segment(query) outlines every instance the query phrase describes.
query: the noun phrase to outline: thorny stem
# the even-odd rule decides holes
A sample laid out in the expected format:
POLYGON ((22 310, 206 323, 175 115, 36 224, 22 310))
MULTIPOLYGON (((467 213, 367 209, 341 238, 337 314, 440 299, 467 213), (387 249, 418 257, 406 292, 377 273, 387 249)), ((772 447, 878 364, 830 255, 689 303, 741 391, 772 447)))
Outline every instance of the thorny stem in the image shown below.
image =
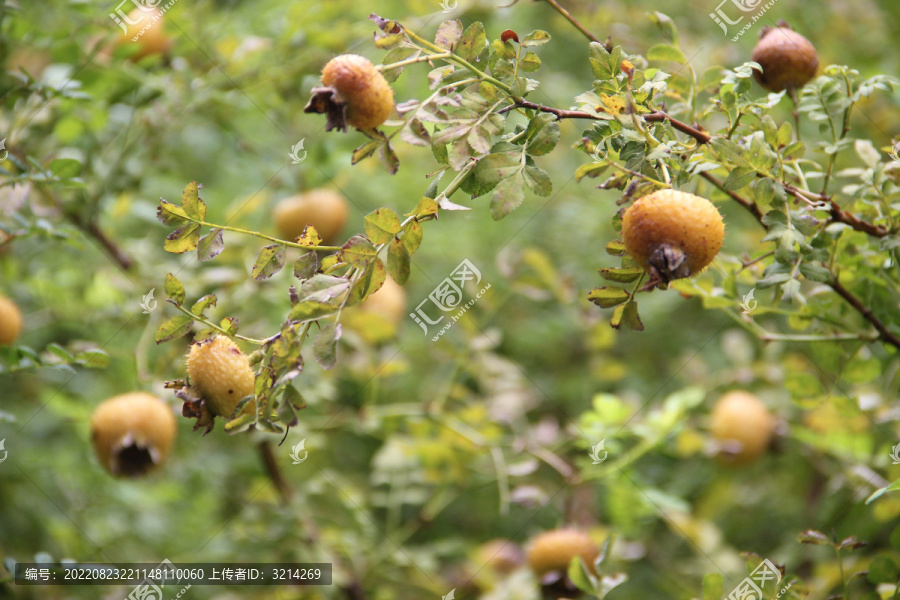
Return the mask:
MULTIPOLYGON (((177 305, 176 308, 184 314, 190 317, 195 321, 200 323, 224 335, 229 336, 228 332, 223 328, 200 315, 196 315, 182 305, 177 305)), ((262 346, 268 341, 265 339, 259 339, 247 337, 239 334, 232 334, 230 336, 252 344, 262 346)))
POLYGON ((584 26, 570 13, 555 0, 543 0, 558 12, 583 34, 588 39, 594 42, 602 44, 608 52, 612 51, 612 45, 609 41, 603 42, 593 34, 584 26))
POLYGON ((202 221, 198 221, 192 220, 192 222, 208 227, 256 237, 270 241, 289 247, 302 249, 310 251, 317 250, 334 251, 341 250, 342 246, 319 246, 305 245, 294 242, 283 240, 254 231, 223 225, 219 225, 202 221))

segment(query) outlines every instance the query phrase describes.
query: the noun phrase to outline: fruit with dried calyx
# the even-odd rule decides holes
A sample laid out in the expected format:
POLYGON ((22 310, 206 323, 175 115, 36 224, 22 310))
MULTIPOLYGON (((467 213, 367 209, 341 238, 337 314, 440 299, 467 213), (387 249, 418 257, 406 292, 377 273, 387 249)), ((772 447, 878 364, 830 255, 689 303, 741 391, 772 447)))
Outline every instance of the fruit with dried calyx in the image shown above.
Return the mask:
MULTIPOLYGON (((232 340, 224 336, 217 336, 211 339, 195 343, 191 347, 187 359, 187 369, 193 391, 199 393, 206 406, 213 415, 231 418, 238 404, 245 397, 255 393, 255 377, 247 357, 232 340)), ((251 400, 244 407, 242 412, 246 413, 255 410, 255 402, 251 400)))
POLYGON ((160 465, 165 459, 172 445, 176 430, 175 416, 164 402, 149 393, 141 392, 132 392, 113 397, 99 404, 91 416, 91 439, 94 450, 100 464, 115 477, 139 477, 160 465))
POLYGON ((710 419, 710 429, 714 438, 721 444, 723 452, 719 455, 724 459, 734 463, 745 463, 750 462, 762 454, 770 443, 775 426, 775 420, 763 402, 753 394, 739 389, 724 394, 714 406, 710 419))
POLYGON ((334 191, 322 188, 313 190, 281 200, 273 210, 273 219, 280 234, 284 239, 295 240, 302 234, 307 225, 312 225, 319 234, 326 245, 334 241, 344 227, 349 216, 349 208, 343 196, 334 191))
POLYGON ((622 234, 626 250, 638 265, 650 273, 650 284, 663 283, 697 274, 710 264, 721 248, 724 236, 724 223, 717 209, 709 200, 692 194, 670 189, 664 189, 640 198, 625 211, 622 220, 622 234))
POLYGON ((21 311, 13 301, 6 297, 0 295, 0 345, 10 345, 14 343, 21 333, 23 321, 21 311))
POLYGON ((322 72, 322 86, 311 89, 312 97, 303 111, 309 113, 323 113, 327 115, 326 131, 337 128, 345 132, 348 125, 364 131, 374 129, 386 121, 393 109, 393 91, 381 72, 366 58, 355 54, 344 54, 334 58, 325 65, 322 72))
POLYGON ((565 573, 570 563, 576 556, 580 556, 591 572, 596 574, 594 562, 599 555, 599 548, 585 532, 572 528, 563 528, 541 533, 530 542, 527 553, 528 563, 534 573, 540 576, 553 572, 560 572, 565 573))
POLYGON ((762 71, 753 70, 755 80, 766 89, 773 92, 780 92, 784 90, 795 90, 801 88, 815 76, 819 63, 816 49, 808 39, 791 29, 787 23, 780 21, 777 27, 766 27, 761 31, 760 38, 752 54, 752 60, 760 64, 762 71))

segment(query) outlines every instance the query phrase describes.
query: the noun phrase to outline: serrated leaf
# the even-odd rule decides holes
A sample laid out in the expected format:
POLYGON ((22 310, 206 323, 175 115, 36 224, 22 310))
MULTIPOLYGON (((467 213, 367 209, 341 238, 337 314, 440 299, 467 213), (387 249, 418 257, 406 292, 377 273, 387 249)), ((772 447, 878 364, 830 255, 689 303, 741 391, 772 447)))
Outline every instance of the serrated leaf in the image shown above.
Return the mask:
POLYGON ((295 241, 302 246, 307 247, 316 247, 321 245, 323 241, 321 236, 313 225, 306 225, 302 233, 295 241))
POLYGON ((554 149, 560 138, 560 127, 558 122, 553 121, 542 128, 527 144, 526 149, 528 153, 534 156, 546 155, 554 149))
POLYGON ((238 319, 234 317, 225 317, 220 322, 220 327, 225 331, 225 335, 232 336, 237 332, 238 326, 238 319))
POLYGON ((471 177, 465 181, 461 189, 476 198, 489 192, 501 181, 514 175, 522 168, 520 151, 515 152, 507 152, 493 153, 481 158, 472 173, 471 177))
POLYGON ((419 119, 413 118, 407 124, 401 131, 400 136, 403 141, 412 145, 421 146, 430 146, 432 143, 431 137, 427 129, 419 119))
POLYGON ((520 70, 523 72, 534 72, 540 69, 541 63, 540 58, 532 52, 528 52, 519 62, 520 70))
POLYGON ((422 197, 419 201, 413 211, 412 211, 404 216, 425 216, 435 214, 437 214, 440 205, 431 197, 422 197))
POLYGON ((199 190, 196 182, 191 182, 185 188, 182 195, 182 207, 189 218, 195 221, 201 221, 205 218, 206 212, 206 205, 199 197, 199 190))
POLYGON ((599 287, 591 291, 588 295, 588 299, 602 308, 609 308, 617 306, 628 300, 630 296, 629 292, 621 288, 615 287, 599 287))
POLYGON ((199 242, 200 232, 200 224, 190 222, 170 233, 166 238, 164 244, 164 249, 169 252, 174 253, 182 253, 194 250, 197 246, 199 242))
POLYGON ((345 243, 340 252, 340 260, 354 267, 365 269, 377 253, 376 249, 370 241, 361 235, 355 235, 345 243))
POLYGON ((351 165, 354 165, 363 160, 373 155, 383 143, 379 140, 373 140, 375 141, 370 141, 355 149, 352 154, 351 159, 351 165))
POLYGON ((216 228, 211 230, 208 234, 200 239, 197 248, 197 254, 198 260, 203 261, 209 260, 216 257, 224 250, 223 230, 216 228))
POLYGON ((482 22, 475 22, 467 28, 461 37, 458 44, 456 53, 466 60, 470 62, 474 61, 483 51, 487 40, 482 22))
POLYGON ((157 344, 169 341, 170 340, 179 338, 189 333, 193 320, 188 315, 176 315, 168 320, 160 326, 155 335, 155 340, 157 344))
POLYGON ((680 64, 684 64, 687 62, 687 58, 679 48, 668 44, 658 44, 648 49, 647 54, 647 59, 652 60, 669 61, 676 62, 680 64))
POLYGON ((300 284, 298 295, 301 301, 310 300, 327 303, 337 306, 340 302, 341 297, 345 294, 350 287, 350 282, 346 278, 329 275, 318 274, 300 284))
POLYGON ((406 228, 403 236, 401 240, 406 249, 410 255, 416 252, 420 245, 423 238, 423 229, 418 221, 412 220, 406 228))
POLYGON ((295 263, 293 275, 297 278, 302 280, 313 276, 318 268, 318 255, 314 250, 300 256, 295 263))
POLYGON ((805 262, 800 264, 799 269, 802 275, 809 280, 822 283, 833 281, 832 273, 826 267, 810 263, 805 262))
POLYGON ((70 179, 78 177, 81 174, 82 168, 81 162, 75 159, 67 158, 57 159, 50 162, 50 170, 53 176, 59 179, 70 179))
POLYGON ((389 174, 396 174, 399 168, 399 159, 389 142, 386 139, 379 149, 379 153, 382 163, 389 174))
POLYGON ((442 22, 438 28, 435 38, 435 45, 447 50, 454 50, 459 42, 463 34, 463 25, 459 19, 442 22))
POLYGON ((180 207, 165 200, 161 199, 160 203, 157 208, 157 218, 164 224, 170 226, 179 226, 189 222, 185 211, 180 207))
POLYGON ((527 186, 536 194, 542 196, 549 196, 552 192, 552 183, 548 174, 544 170, 532 165, 526 165, 524 172, 524 179, 527 186))
POLYGON ((337 343, 341 336, 341 325, 332 322, 322 326, 315 339, 313 347, 313 353, 316 360, 325 370, 330 369, 335 366, 337 359, 337 343))
POLYGON ((404 285, 408 279, 410 274, 410 258, 409 253, 401 240, 394 239, 390 244, 388 248, 388 253, 387 270, 391 277, 400 285, 404 285))
POLYGON ((283 268, 285 259, 285 246, 281 244, 273 244, 262 248, 251 270, 251 276, 257 280, 263 280, 269 278, 280 271, 283 268))
POLYGON ((756 172, 753 168, 747 167, 738 167, 733 169, 723 183, 723 188, 729 191, 733 191, 741 189, 756 179, 756 172))
POLYGON ((401 223, 398 217, 394 211, 388 208, 379 208, 366 216, 364 220, 364 227, 368 238, 375 244, 381 245, 390 241, 401 229, 401 223))
POLYGON ((550 41, 551 36, 548 32, 541 30, 535 30, 525 36, 521 41, 521 47, 532 47, 542 45, 550 41))
POLYGON ((207 294, 201 298, 190 308, 193 315, 201 316, 204 310, 211 306, 216 306, 217 298, 214 294, 207 294))
POLYGON ((369 266, 361 278, 359 278, 351 290, 346 306, 355 306, 368 296, 380 289, 387 277, 387 273, 384 264, 380 259, 376 259, 369 266))
POLYGON ((513 211, 520 206, 524 199, 524 182, 521 177, 513 176, 505 179, 496 185, 492 193, 491 200, 491 212, 494 220, 499 220, 507 216, 513 211))
POLYGON ((165 279, 164 288, 167 298, 173 302, 176 306, 180 306, 184 302, 185 296, 185 291, 183 286, 179 280, 173 275, 170 272, 165 279))
POLYGON ((608 254, 614 256, 623 256, 628 253, 624 242, 617 240, 615 240, 608 243, 607 244, 605 249, 608 254))
POLYGON ((630 267, 628 268, 607 268, 599 269, 600 276, 607 280, 620 283, 629 283, 637 280, 644 272, 642 268, 638 267, 630 267))
POLYGON ((644 327, 639 316, 636 302, 632 301, 616 307, 610 322, 611 326, 619 330, 623 324, 629 329, 637 331, 643 331, 644 327))

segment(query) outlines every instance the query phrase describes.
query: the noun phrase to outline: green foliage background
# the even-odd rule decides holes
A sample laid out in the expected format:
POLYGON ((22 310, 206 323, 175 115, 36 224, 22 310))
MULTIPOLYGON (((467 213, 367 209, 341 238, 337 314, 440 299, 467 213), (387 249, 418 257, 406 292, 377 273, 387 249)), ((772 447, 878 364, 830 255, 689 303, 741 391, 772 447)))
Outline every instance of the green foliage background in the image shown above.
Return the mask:
MULTIPOLYGON (((164 468, 142 481, 115 481, 100 469, 89 445, 90 412, 103 398, 140 388, 180 405, 161 382, 182 377, 187 340, 156 346, 152 334, 173 309, 163 302, 163 277, 175 272, 193 298, 216 292, 215 317, 237 316, 244 335, 269 336, 288 309, 289 269, 263 283, 247 277, 261 243, 226 233, 226 253, 202 267, 191 255, 167 255, 161 246, 168 229, 155 219, 159 197, 176 201, 188 180, 202 182, 209 220, 274 234, 270 209, 279 198, 319 186, 339 188, 352 206, 344 238, 363 231, 363 216, 384 205, 401 214, 413 210, 438 166, 428 150, 397 143, 401 169, 391 177, 375 159, 350 167, 350 153, 365 140, 360 133, 324 133, 324 119, 301 111, 324 63, 337 53, 358 52, 379 63, 369 12, 395 19, 429 39, 444 16, 437 1, 178 1, 165 24, 175 41, 170 59, 130 63, 119 53, 97 53, 119 34, 106 3, 50 1, 0 5, 5 72, 0 85, 1 131, 12 154, 50 170, 51 160, 76 159, 82 168, 68 185, 14 182, 8 169, 0 193, 3 225, 28 232, 0 254, 0 291, 20 304, 27 319, 20 350, 0 349, 0 432, 10 456, 0 466, 0 556, 28 563, 37 553, 84 562, 334 562, 332 589, 192 587, 190 598, 346 598, 355 584, 369 598, 473 597, 537 598, 537 585, 523 571, 503 583, 476 559, 475 547, 497 536, 523 543, 540 531, 571 522, 589 530, 598 542, 616 534, 608 568, 630 576, 608 598, 699 598, 704 574, 722 573, 727 592, 746 574, 740 552, 749 551, 786 565, 789 575, 803 580, 790 593, 820 597, 840 592, 839 562, 833 551, 796 542, 806 528, 867 541, 870 546, 842 557, 848 573, 863 572, 874 557, 900 558, 890 535, 900 513, 900 500, 889 494, 866 506, 865 497, 900 475, 889 454, 898 437, 896 352, 878 344, 760 342, 727 317, 668 290, 642 299, 645 333, 612 331, 605 313, 585 300, 600 266, 615 266, 603 247, 617 236, 610 223, 619 193, 596 189, 596 180, 573 181, 573 172, 590 158, 577 149, 585 124, 563 120, 561 144, 541 162, 555 185, 551 198, 527 195, 522 208, 500 222, 492 221, 486 199, 452 198, 473 208, 429 222, 406 289, 411 310, 464 258, 477 265, 493 289, 437 344, 408 320, 389 342, 371 344, 358 332, 347 332, 337 368, 326 373, 310 358, 297 384, 310 404, 275 455, 294 496, 283 504, 259 458, 258 442, 272 434, 200 435, 181 417, 175 448, 164 468), (735 387, 759 394, 779 420, 778 437, 770 453, 746 468, 727 467, 706 453, 708 412, 719 394, 735 387), (97 223, 135 262, 127 272, 118 268, 95 242, 59 215, 59 208, 97 223), (22 83, 9 58, 43 55, 51 60, 37 84, 22 83), (587 450, 606 438, 609 461, 592 466, 587 450), (305 437, 309 460, 292 466, 288 448, 305 437), (299 165, 289 164, 288 149, 302 138, 309 156, 299 165), (159 309, 143 315, 138 302, 154 287, 159 309), (44 350, 58 344, 54 360, 44 350)), ((572 0, 564 4, 588 29, 636 54, 662 41, 646 11, 664 11, 678 23, 683 50, 698 73, 715 64, 733 68, 749 60, 757 29, 731 44, 708 17, 712 1, 630 2, 572 0)), ((848 64, 866 76, 899 71, 893 48, 900 21, 895 1, 801 3, 781 0, 765 18, 785 18, 818 47, 821 64, 848 64)), ((591 83, 586 40, 542 1, 497 8, 493 2, 461 0, 453 18, 484 22, 490 40, 504 30, 547 29, 554 39, 540 49, 542 86, 531 100, 564 108, 591 83)), ((873 95, 854 114, 854 133, 882 149, 900 130, 897 93, 873 95)), ((728 226, 725 253, 741 255, 755 251, 764 232, 740 206, 716 200, 728 226)), ((23 588, 0 582, 0 598, 124 598, 127 589, 23 588)), ((393 86, 397 102, 428 95, 425 65, 412 65, 393 86)), ((854 599, 875 588, 860 580, 851 585, 854 599)), ((791 120, 786 101, 779 117, 791 120)))

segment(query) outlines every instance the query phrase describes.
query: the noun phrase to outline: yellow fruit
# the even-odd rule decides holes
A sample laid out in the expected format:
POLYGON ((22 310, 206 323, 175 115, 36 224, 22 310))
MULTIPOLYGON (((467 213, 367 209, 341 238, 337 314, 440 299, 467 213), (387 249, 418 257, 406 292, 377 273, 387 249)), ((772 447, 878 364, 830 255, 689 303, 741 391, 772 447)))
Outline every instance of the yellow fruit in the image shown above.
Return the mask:
POLYGON ((552 571, 560 571, 565 572, 573 558, 580 556, 591 571, 595 572, 594 562, 599 554, 599 548, 586 533, 575 529, 565 528, 545 532, 532 539, 528 549, 528 563, 534 573, 540 576, 552 571))
POLYGON ((128 14, 128 20, 124 22, 128 30, 127 33, 122 32, 116 37, 115 44, 118 48, 130 44, 137 44, 138 50, 129 56, 130 60, 137 61, 147 56, 158 54, 165 55, 171 46, 171 39, 164 29, 164 15, 159 17, 154 23, 155 18, 159 15, 159 11, 144 11, 136 8, 128 14), (140 34, 136 42, 132 39, 140 34), (129 20, 136 23, 130 25, 129 20))
POLYGON ((476 551, 475 556, 478 568, 485 567, 497 573, 506 574, 516 569, 525 562, 525 556, 521 548, 514 541, 507 539, 493 539, 479 546, 476 551))
POLYGON ((717 209, 709 200, 692 194, 666 188, 640 198, 624 212, 622 224, 623 239, 627 251, 638 265, 651 273, 651 277, 665 282, 694 275, 711 263, 721 248, 724 236, 724 223, 717 209))
POLYGON ((17 305, 12 300, 0 295, 0 345, 12 345, 21 333, 23 320, 21 313, 17 305))
POLYGON ((343 196, 331 190, 325 189, 314 189, 302 194, 283 199, 276 206, 273 213, 273 218, 281 236, 286 239, 294 240, 302 234, 307 224, 312 225, 319 232, 326 246, 335 240, 345 225, 349 215, 349 209, 346 201, 343 196))
POLYGON ((762 72, 753 70, 755 80, 766 89, 773 92, 780 92, 786 89, 797 89, 802 87, 816 74, 819 62, 815 48, 808 39, 793 30, 786 24, 779 24, 779 27, 767 27, 762 30, 759 40, 753 52, 752 60, 760 64, 762 72))
MULTIPOLYGON (((193 388, 199 391, 209 410, 214 415, 230 418, 241 399, 254 393, 254 374, 250 366, 248 357, 227 337, 218 336, 210 340, 205 340, 192 345, 187 358, 187 369, 193 388)), ((243 412, 255 411, 255 402, 251 401, 244 407, 243 412)))
POLYGON ((756 396, 748 392, 738 390, 729 392, 722 396, 716 404, 711 414, 710 427, 713 436, 722 444, 727 452, 723 457, 735 463, 745 463, 753 460, 763 453, 769 444, 775 425, 775 420, 763 402, 756 396))
POLYGON ((379 126, 388 118, 393 109, 393 91, 379 70, 367 58, 354 54, 346 54, 335 57, 326 64, 322 72, 322 86, 312 89, 313 96, 304 111, 309 112, 326 113, 328 117, 327 131, 334 128, 345 130, 347 124, 361 130, 369 130, 379 126))
POLYGON ((381 288, 362 302, 358 307, 362 310, 379 315, 390 321, 396 326, 407 316, 407 295, 405 289, 388 276, 381 288))
POLYGON ((165 459, 171 447, 176 430, 175 417, 167 405, 153 395, 143 392, 132 392, 113 397, 99 404, 91 416, 91 438, 95 453, 101 465, 115 477, 140 477, 161 464, 165 459))

